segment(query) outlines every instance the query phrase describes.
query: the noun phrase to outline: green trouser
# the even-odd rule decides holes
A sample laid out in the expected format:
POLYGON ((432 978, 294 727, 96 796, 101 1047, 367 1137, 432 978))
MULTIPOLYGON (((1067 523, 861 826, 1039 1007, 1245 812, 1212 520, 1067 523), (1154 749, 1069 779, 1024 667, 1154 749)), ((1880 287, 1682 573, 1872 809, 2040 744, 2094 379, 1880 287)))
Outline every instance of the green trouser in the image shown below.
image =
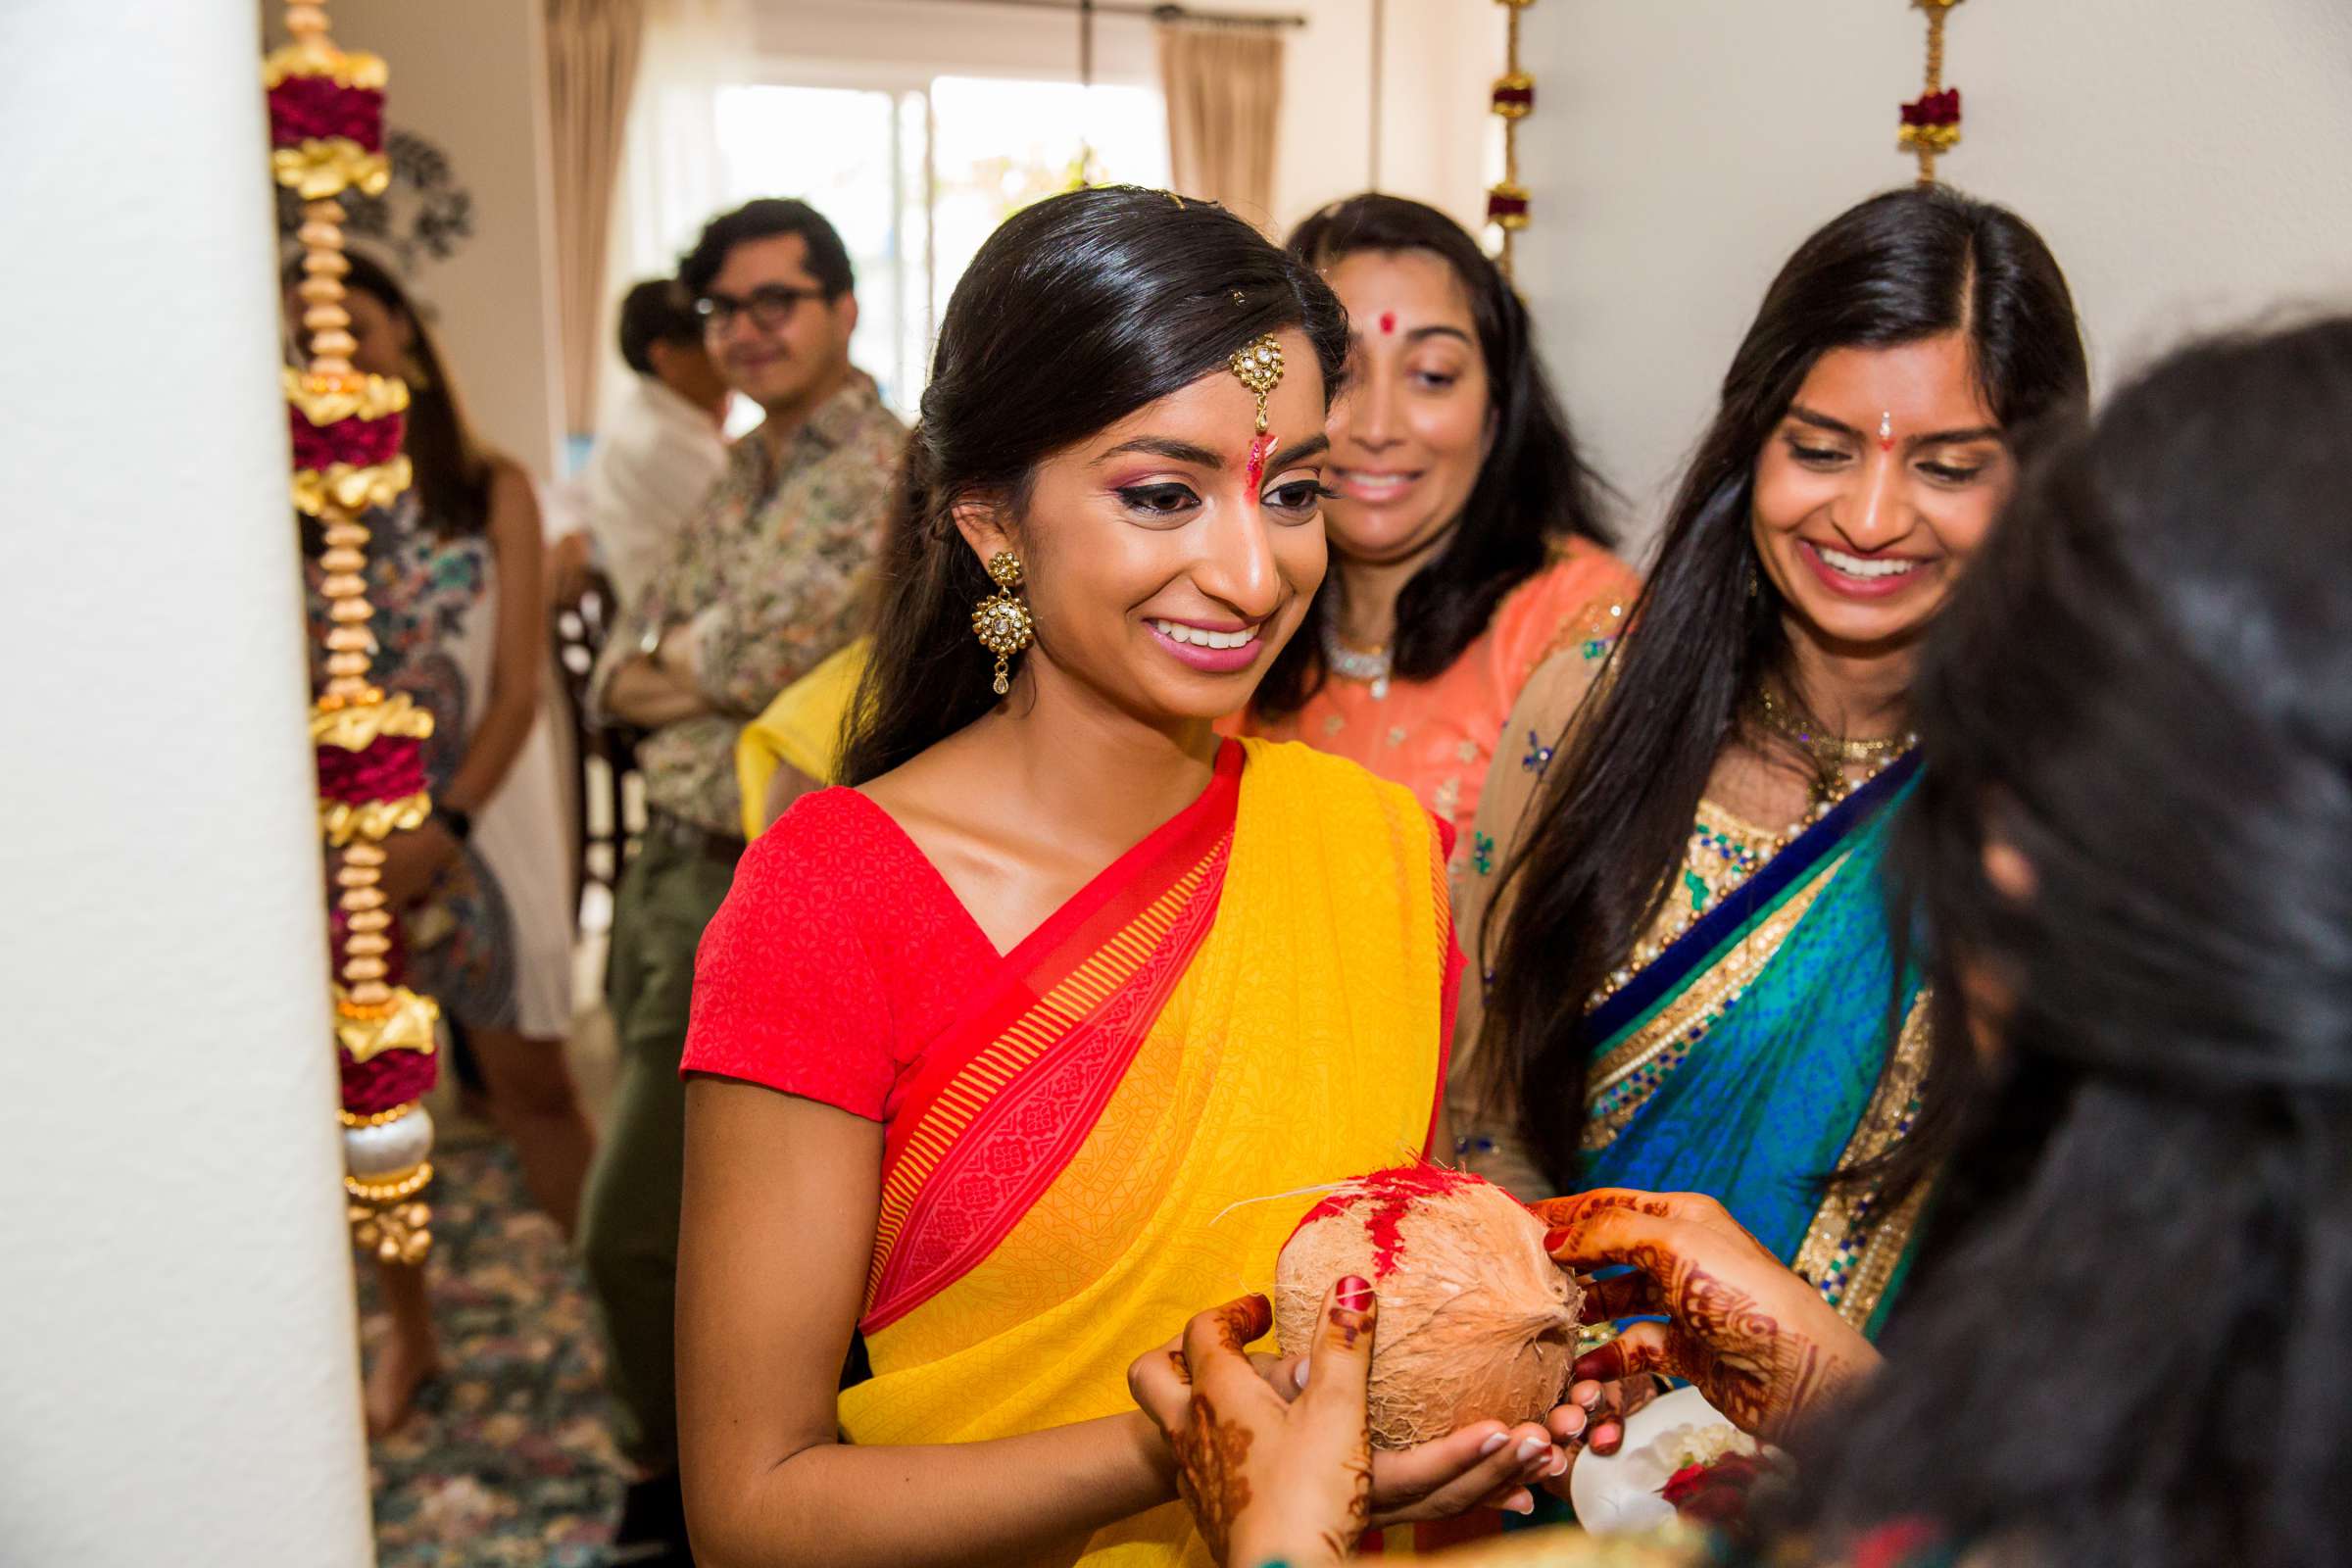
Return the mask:
POLYGON ((708 851, 651 831, 619 881, 614 906, 607 996, 617 1036, 619 1071, 609 1122, 587 1182, 580 1239, 586 1269, 603 1311, 608 1347, 608 1372, 624 1450, 652 1471, 675 1466, 677 1447, 674 1349, 675 1283, 681 1200, 685 1098, 679 1068, 688 1023, 695 956, 701 936, 729 890, 733 867, 708 851))

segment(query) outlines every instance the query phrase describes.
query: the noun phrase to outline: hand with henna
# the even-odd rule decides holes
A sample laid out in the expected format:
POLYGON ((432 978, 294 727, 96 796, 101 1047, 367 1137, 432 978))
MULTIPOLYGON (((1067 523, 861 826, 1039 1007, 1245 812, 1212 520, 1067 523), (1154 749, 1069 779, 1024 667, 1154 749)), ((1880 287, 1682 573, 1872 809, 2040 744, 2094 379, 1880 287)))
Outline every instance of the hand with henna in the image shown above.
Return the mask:
POLYGON ((1153 1352, 1190 1387, 1179 1413, 1147 1407, 1166 1432, 1176 1460, 1179 1490, 1219 1562, 1250 1566, 1278 1561, 1296 1568, 1343 1562, 1369 1520, 1372 1478, 1366 1400, 1376 1318, 1372 1288, 1353 1276, 1333 1286, 1309 1356, 1309 1386, 1289 1400, 1243 1349, 1271 1327, 1271 1310, 1264 1296, 1246 1297, 1193 1318, 1176 1352, 1153 1352))
POLYGON ((1550 1228, 1545 1247, 1560 1264, 1581 1271, 1608 1265, 1630 1265, 1634 1272, 1589 1286, 1587 1312, 1594 1320, 1643 1313, 1664 1313, 1669 1322, 1641 1324, 1576 1362, 1575 1378, 1605 1383, 1653 1373, 1688 1379, 1734 1424, 1764 1441, 1782 1442, 1819 1406, 1876 1370, 1881 1358, 1865 1338, 1826 1302, 1811 1284, 1786 1267, 1710 1198, 1603 1189, 1532 1205, 1550 1228))
MULTIPOLYGON (((1545 1428, 1532 1422, 1513 1426, 1488 1419, 1405 1450, 1372 1452, 1368 1529, 1455 1517, 1481 1506, 1526 1513, 1534 1509, 1533 1488, 1566 1473, 1569 1458, 1545 1428)), ((1139 1358, 1129 1370, 1129 1386, 1136 1402, 1173 1443, 1193 1418, 1194 1388, 1184 1337, 1139 1358)), ((1250 1355, 1247 1361, 1269 1392, 1285 1402, 1298 1401, 1315 1382, 1317 1365, 1310 1354, 1285 1357, 1250 1355)), ((1250 1306, 1250 1297, 1194 1320, 1196 1324, 1250 1306)), ((1235 1328, 1265 1332, 1260 1318, 1236 1319, 1235 1328)), ((1362 1404, 1360 1380, 1353 1399, 1362 1404)))

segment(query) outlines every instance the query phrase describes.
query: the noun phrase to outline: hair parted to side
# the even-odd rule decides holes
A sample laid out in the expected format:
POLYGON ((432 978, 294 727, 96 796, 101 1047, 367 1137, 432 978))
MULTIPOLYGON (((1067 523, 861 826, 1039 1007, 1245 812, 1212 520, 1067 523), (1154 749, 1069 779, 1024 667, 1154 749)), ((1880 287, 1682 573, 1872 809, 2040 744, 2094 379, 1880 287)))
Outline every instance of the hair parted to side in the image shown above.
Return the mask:
MULTIPOLYGON (((1484 632, 1504 596, 1544 566, 1553 550, 1574 535, 1610 547, 1615 541, 1600 505, 1603 487, 1582 455, 1541 359, 1528 310, 1507 278, 1461 225, 1432 206, 1395 196, 1367 192, 1328 206, 1294 229, 1288 248, 1320 271, 1359 253, 1428 252, 1448 265, 1468 299, 1486 371, 1494 441, 1451 536, 1401 590, 1396 606, 1391 668, 1397 678, 1423 680, 1442 674, 1484 632)), ((1319 595, 1252 696, 1252 710, 1273 717, 1293 711, 1314 696, 1328 678, 1318 628, 1332 612, 1328 595, 1319 595)))
POLYGON ((678 279, 692 297, 702 295, 724 267, 729 253, 742 243, 784 235, 799 235, 806 244, 806 268, 831 300, 854 289, 854 272, 846 248, 833 224, 817 210, 799 199, 760 198, 713 218, 706 224, 692 249, 679 261, 678 279))
POLYGON ((1964 967, 2009 993, 1997 1065, 1981 1067, 1958 1027, 1938 1031, 1936 1050, 1998 1083, 1971 1098, 1968 1136, 1950 1166, 1929 1265, 1890 1334, 1888 1371, 1816 1436, 1813 1510, 1839 1534, 1892 1517, 1925 1517, 1962 1544, 2002 1542, 2020 1560, 2081 1568, 2339 1568, 2352 1558, 2352 318, 2187 348, 2116 394, 2093 428, 2038 463, 1931 638, 1912 694, 1929 764, 1897 832, 1894 862, 1936 934, 1939 997, 1959 998, 1964 967), (2017 852, 2032 873, 2024 898, 1987 878, 1986 845, 2017 852))
MULTIPOLYGON (((1780 598, 1768 582, 1753 596, 1752 488, 1757 457, 1820 356, 1837 348, 1896 346, 1958 330, 1968 334, 1979 383, 2013 451, 2029 456, 2043 423, 2079 414, 2087 399, 2087 370, 2071 295, 2057 263, 2035 230, 2007 210, 1938 186, 1885 193, 1848 210, 1807 238, 1774 280, 1723 381, 1720 406, 1670 508, 1658 560, 1606 672, 1561 741, 1490 908, 1508 913, 1478 936, 1494 975, 1479 1060, 1498 1102, 1514 1105, 1531 1149, 1561 1191, 1581 1186, 1580 1150, 1591 1043, 1584 1025, 1587 1001, 1624 960, 1666 898, 1714 762, 1733 733, 1741 699, 1789 657, 1780 598)), ((1939 1132, 1933 1100, 1908 1143, 1932 1148, 1939 1132)))
POLYGON ((640 376, 656 373, 650 351, 657 342, 699 347, 703 339, 703 327, 692 307, 692 299, 681 282, 665 278, 641 281, 630 288, 622 299, 617 318, 617 345, 624 363, 640 376))
POLYGON ((411 354, 422 374, 410 377, 410 405, 406 416, 404 448, 413 465, 415 486, 425 522, 447 539, 475 534, 487 528, 494 459, 468 421, 438 338, 410 295, 389 270, 361 252, 347 251, 346 287, 368 294, 412 328, 411 354))
POLYGON ((1227 373, 1232 353, 1261 335, 1297 327, 1311 341, 1328 398, 1342 382, 1348 351, 1344 312, 1315 273, 1221 207, 1137 187, 1096 187, 1042 200, 1006 220, 982 247, 950 298, 880 564, 873 625, 874 651, 847 721, 842 781, 856 785, 890 770, 983 714, 994 702, 991 664, 971 633, 971 608, 995 588, 951 520, 955 503, 989 497, 1019 514, 1038 463, 1206 375, 1227 373))

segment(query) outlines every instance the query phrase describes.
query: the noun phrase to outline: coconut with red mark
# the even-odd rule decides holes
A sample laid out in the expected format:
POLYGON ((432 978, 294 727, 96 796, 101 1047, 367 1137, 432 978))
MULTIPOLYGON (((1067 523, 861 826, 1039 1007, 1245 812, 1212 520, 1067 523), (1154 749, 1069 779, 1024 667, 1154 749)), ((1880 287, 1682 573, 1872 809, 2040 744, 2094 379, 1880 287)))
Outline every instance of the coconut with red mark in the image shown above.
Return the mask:
POLYGON ((1544 1224, 1503 1190, 1474 1175, 1429 1164, 1379 1171, 1344 1184, 1309 1210, 1281 1251, 1274 1298, 1277 1337, 1287 1351, 1306 1348, 1331 1283, 1351 1274, 1375 1282, 1379 1314, 1369 1395, 1372 1444, 1387 1450, 1410 1447, 1480 1420, 1540 1421, 1560 1401, 1574 1358, 1582 1292, 1544 1250, 1544 1224))

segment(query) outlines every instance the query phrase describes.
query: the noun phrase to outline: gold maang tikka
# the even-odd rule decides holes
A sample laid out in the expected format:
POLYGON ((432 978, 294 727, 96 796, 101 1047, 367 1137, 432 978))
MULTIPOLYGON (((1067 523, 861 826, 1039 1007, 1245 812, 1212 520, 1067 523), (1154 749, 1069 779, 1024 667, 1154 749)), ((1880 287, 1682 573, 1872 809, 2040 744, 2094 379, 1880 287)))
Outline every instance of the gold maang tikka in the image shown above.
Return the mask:
POLYGON ((1229 362, 1229 368, 1256 398, 1255 431, 1262 436, 1269 429, 1268 397, 1279 386, 1284 374, 1284 356, 1279 341, 1271 334, 1262 334, 1233 353, 1229 362))
POLYGON ((1033 639, 1033 619, 1025 605, 1013 592, 1021 585, 1024 573, 1019 559, 1007 550, 998 550, 986 564, 986 571, 1000 591, 981 600, 972 612, 971 624, 978 641, 995 657, 993 691, 1001 697, 1009 694, 1008 660, 1025 649, 1033 639))

